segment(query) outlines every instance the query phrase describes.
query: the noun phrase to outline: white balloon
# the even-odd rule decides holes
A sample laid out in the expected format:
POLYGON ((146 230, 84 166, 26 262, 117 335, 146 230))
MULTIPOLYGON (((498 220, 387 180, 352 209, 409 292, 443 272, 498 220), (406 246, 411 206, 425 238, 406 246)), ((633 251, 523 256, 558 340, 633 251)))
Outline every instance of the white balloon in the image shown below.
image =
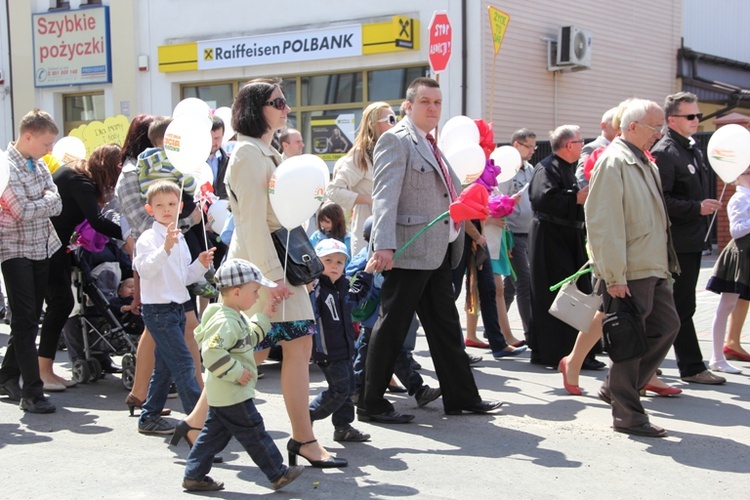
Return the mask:
POLYGON ((58 161, 62 165, 78 159, 86 159, 86 147, 83 142, 79 138, 71 136, 66 136, 57 141, 53 148, 52 154, 58 161))
POLYGON ((468 141, 461 141, 453 144, 445 155, 452 168, 460 180, 462 184, 467 184, 476 180, 483 171, 486 163, 486 159, 484 151, 479 144, 468 141))
POLYGON ((269 183, 269 196, 271 205, 280 223, 287 229, 291 229, 300 225, 316 212, 324 199, 325 187, 328 177, 328 170, 324 161, 317 156, 309 154, 303 154, 288 159, 280 164, 276 169, 269 183))
POLYGON ((455 144, 459 142, 466 141, 478 144, 480 139, 479 130, 475 123, 471 118, 461 115, 449 119, 439 133, 439 140, 440 146, 443 151, 447 151, 455 144))
POLYGON ((208 224, 215 233, 220 234, 222 231, 229 215, 229 204, 228 200, 218 200, 209 207, 207 214, 208 216, 208 224))
POLYGON ((198 194, 200 189, 204 184, 208 183, 213 187, 214 179, 214 175, 212 170, 210 166, 206 163, 200 165, 192 175, 196 183, 196 194, 198 194))
POLYGON ((231 123, 232 113, 230 107, 221 107, 214 110, 214 115, 222 119, 224 123, 224 134, 222 139, 222 143, 228 141, 235 133, 232 127, 231 123))
POLYGON ((164 137, 164 148, 168 158, 175 168, 183 174, 192 175, 203 165, 205 165, 211 149, 211 132, 202 125, 202 118, 188 115, 183 115, 173 120, 166 129, 164 137))
POLYGON ((6 153, 0 149, 0 197, 6 188, 9 181, 10 168, 6 153))
POLYGON ((709 161, 713 169, 726 184, 732 182, 750 166, 750 131, 737 124, 729 124, 718 129, 710 138, 707 149, 709 161))
POLYGON ((181 100, 175 107, 171 117, 176 118, 182 116, 194 116, 200 118, 208 118, 210 121, 211 109, 207 103, 200 99, 192 97, 181 100))
POLYGON ((515 147, 506 145, 495 149, 490 155, 490 159, 493 159, 495 165, 500 167, 501 171, 497 178, 498 183, 506 182, 515 176, 522 162, 522 157, 515 147))

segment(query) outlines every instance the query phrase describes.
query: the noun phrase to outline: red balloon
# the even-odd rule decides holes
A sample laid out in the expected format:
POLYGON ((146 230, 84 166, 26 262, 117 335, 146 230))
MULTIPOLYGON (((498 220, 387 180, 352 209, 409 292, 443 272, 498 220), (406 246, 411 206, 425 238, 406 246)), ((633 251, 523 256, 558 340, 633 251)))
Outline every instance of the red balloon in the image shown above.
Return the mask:
POLYGON ((488 194, 486 188, 479 184, 471 184, 461 193, 455 201, 451 203, 449 210, 452 220, 456 222, 460 222, 474 219, 485 220, 489 214, 488 201, 488 194))

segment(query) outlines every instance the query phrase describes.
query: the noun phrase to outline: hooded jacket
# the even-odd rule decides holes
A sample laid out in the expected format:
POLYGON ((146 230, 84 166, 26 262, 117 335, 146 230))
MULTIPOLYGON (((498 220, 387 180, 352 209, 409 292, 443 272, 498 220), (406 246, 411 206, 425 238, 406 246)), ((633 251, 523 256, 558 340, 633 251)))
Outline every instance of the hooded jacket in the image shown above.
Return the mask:
POLYGON ((206 372, 205 388, 209 405, 217 407, 230 406, 254 398, 255 394, 254 390, 257 379, 257 368, 253 354, 255 346, 264 339, 271 326, 270 320, 264 313, 258 313, 251 318, 231 308, 218 304, 210 304, 203 313, 201 323, 195 330, 194 335, 200 347, 206 372), (250 382, 243 387, 237 381, 245 370, 251 371, 252 377, 250 382))

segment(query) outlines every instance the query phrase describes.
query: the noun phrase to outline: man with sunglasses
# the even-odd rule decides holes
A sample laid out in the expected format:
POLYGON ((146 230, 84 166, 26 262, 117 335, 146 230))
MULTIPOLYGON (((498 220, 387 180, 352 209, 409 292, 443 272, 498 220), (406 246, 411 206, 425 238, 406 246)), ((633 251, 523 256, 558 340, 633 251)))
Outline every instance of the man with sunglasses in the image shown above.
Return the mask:
POLYGON ((684 381, 702 384, 722 384, 727 380, 710 372, 704 363, 692 317, 696 309, 696 288, 700 270, 702 253, 710 217, 721 207, 721 203, 707 196, 709 185, 709 174, 701 152, 692 137, 697 131, 702 114, 699 109, 696 95, 686 91, 667 96, 664 108, 668 126, 667 132, 654 146, 651 151, 656 160, 671 223, 671 229, 680 267, 681 273, 674 276, 674 295, 675 305, 681 321, 681 326, 674 343, 674 348, 681 377, 684 381))

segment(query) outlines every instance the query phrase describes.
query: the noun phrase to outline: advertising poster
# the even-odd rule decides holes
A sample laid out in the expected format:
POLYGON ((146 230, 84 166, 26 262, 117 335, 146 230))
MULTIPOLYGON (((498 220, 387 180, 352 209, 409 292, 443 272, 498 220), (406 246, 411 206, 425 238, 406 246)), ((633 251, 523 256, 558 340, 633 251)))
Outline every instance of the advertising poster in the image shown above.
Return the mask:
POLYGON ((313 154, 317 155, 327 162, 334 162, 347 153, 352 146, 355 135, 355 114, 342 114, 334 118, 330 117, 320 117, 311 119, 311 137, 313 154))
POLYGON ((60 86, 111 83, 112 79, 109 22, 109 7, 104 6, 75 10, 69 10, 32 15, 34 55, 35 88, 60 86))

